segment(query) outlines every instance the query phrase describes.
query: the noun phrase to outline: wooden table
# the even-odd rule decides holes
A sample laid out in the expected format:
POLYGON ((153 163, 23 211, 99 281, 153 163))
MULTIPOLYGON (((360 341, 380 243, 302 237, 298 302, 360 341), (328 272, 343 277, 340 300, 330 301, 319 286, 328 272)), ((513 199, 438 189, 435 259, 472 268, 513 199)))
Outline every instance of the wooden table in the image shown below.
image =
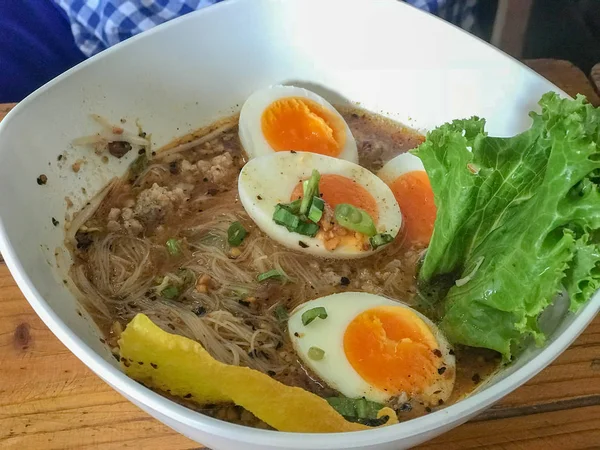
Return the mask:
MULTIPOLYGON (((103 448, 185 449, 200 448, 197 444, 178 434, 152 418, 119 395, 96 376, 61 344, 35 314, 22 295, 5 265, 0 262, 0 449, 24 449, 103 448)), ((549 367, 528 383, 470 422, 420 447, 424 449, 441 449, 446 450, 475 448, 498 449, 569 449, 600 448, 600 317, 597 317, 579 339, 549 367)), ((584 92, 597 106, 600 101, 583 73, 565 61, 538 60, 527 63, 570 93, 584 92)), ((10 109, 12 105, 0 105, 0 119, 10 109)))

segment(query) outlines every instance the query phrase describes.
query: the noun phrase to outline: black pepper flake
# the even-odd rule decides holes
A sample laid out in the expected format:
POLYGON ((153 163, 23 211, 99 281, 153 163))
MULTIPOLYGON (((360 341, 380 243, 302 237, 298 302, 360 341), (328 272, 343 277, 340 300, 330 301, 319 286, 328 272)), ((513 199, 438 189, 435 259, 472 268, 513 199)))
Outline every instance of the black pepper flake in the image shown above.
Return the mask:
POLYGON ((105 339, 101 338, 99 339, 101 343, 105 344, 106 343, 105 339))
POLYGON ((428 414, 429 413, 433 410, 429 407, 426 407, 425 410, 428 414))
POLYGON ((299 337, 299 333, 298 332, 294 332, 294 336, 297 337, 299 337))
POLYGON ((308 248, 309 246, 309 245, 302 241, 300 241, 298 242, 300 247, 303 248, 308 248))
POLYGON ((188 399, 192 397, 192 395, 193 394, 189 393, 185 395, 184 394, 184 398, 188 399))
POLYGON ((296 151, 292 150, 291 149, 290 153, 294 154, 298 153, 296 151))
POLYGON ((348 277, 342 276, 340 280, 340 284, 343 286, 348 286, 350 283, 350 279, 348 277))
POLYGON ((267 374, 272 377, 273 376, 277 373, 273 372, 275 371, 269 370, 268 369, 267 374))
POLYGON ((441 366, 443 367, 438 368, 438 374, 442 375, 446 371, 446 367, 445 366, 441 366))
POLYGON ((258 195, 257 194, 257 199, 260 200, 264 199, 261 197, 263 196, 258 195))
POLYGON ((142 148, 138 150, 138 155, 141 155, 145 153, 145 150, 146 149, 142 148))
POLYGON ((438 405, 440 405, 440 406, 444 404, 444 400, 440 399, 438 401, 438 405))
POLYGON ((155 369, 159 368, 158 367, 158 365, 154 363, 150 363, 151 367, 155 369))
POLYGON ((55 227, 59 225, 59 221, 57 220, 53 217, 52 218, 52 223, 55 227))
POLYGON ((48 179, 46 175, 45 174, 41 174, 36 180, 38 185, 46 185, 48 179))
POLYGON ((480 375, 477 373, 472 376, 472 381, 476 384, 480 383, 481 379, 480 375))
POLYGON ((175 327, 172 323, 168 323, 167 325, 171 330, 175 330, 175 327))
POLYGON ((204 177, 203 180, 203 182, 208 182, 208 178, 206 177, 204 177))
POLYGON ((205 307, 201 305, 198 306, 192 309, 192 311, 195 315, 199 316, 203 316, 207 311, 205 307))
POLYGON ((442 357, 442 353, 439 349, 435 349, 432 351, 435 356, 438 357, 442 357))
POLYGON ((238 299, 238 303, 243 306, 248 307, 250 306, 250 302, 246 301, 240 299, 239 301, 238 299))
POLYGON ((455 353, 453 349, 450 349, 449 351, 449 355, 455 355, 455 353))
POLYGON ((140 365, 144 365, 144 362, 142 361, 138 361, 139 366, 140 365))
POLYGON ((156 152, 154 150, 151 154, 152 156, 156 156, 156 152))
POLYGON ((59 156, 58 154, 57 160, 60 161, 62 160, 63 156, 61 153, 59 156))

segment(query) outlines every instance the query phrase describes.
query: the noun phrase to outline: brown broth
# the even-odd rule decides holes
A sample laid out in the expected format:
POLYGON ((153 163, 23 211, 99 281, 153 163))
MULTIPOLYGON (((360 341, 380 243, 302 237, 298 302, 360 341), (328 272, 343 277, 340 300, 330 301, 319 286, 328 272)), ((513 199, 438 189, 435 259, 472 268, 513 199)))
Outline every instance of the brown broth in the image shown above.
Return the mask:
MULTIPOLYGON (((346 261, 319 259, 284 248, 268 239, 250 220, 237 198, 237 174, 246 160, 234 126, 208 142, 162 158, 159 150, 142 177, 125 180, 112 190, 78 236, 79 248, 73 251, 75 259, 72 275, 79 269, 91 287, 87 287, 74 275, 76 283, 83 293, 92 291, 106 302, 110 318, 94 314, 113 348, 120 331, 137 312, 145 312, 165 330, 195 338, 178 314, 171 314, 168 308, 152 310, 159 300, 165 303, 176 301, 177 308, 192 311, 200 318, 225 310, 251 331, 267 326, 276 331, 277 341, 261 343, 270 353, 254 350, 240 360, 240 364, 259 368, 272 363, 284 369, 267 372, 284 384, 300 387, 325 397, 337 394, 303 366, 295 355, 286 331, 271 319, 274 307, 282 304, 289 310, 308 300, 337 292, 364 291, 399 299, 420 309, 416 299, 415 269, 423 248, 404 248, 399 241, 370 258, 346 261), (320 282, 313 284, 299 281, 255 283, 249 281, 244 285, 247 292, 238 297, 225 287, 222 279, 210 279, 205 288, 192 286, 176 300, 160 300, 160 294, 153 290, 158 280, 167 273, 178 273, 180 267, 191 267, 196 280, 209 271, 211 260, 203 259, 198 250, 212 234, 202 228, 215 222, 215 241, 223 233, 223 223, 219 222, 221 216, 239 220, 250 233, 245 245, 265 245, 265 254, 290 254, 311 273, 318 274, 320 282), (134 243, 141 239, 148 253, 138 276, 139 289, 134 292, 124 291, 123 273, 129 274, 135 270, 132 257, 136 247, 129 248, 124 242, 134 243), (115 238, 107 247, 113 261, 101 271, 93 253, 109 234, 115 238), (166 253, 164 242, 174 236, 182 241, 182 254, 174 257, 166 253)), ((395 156, 419 145, 425 138, 413 130, 380 116, 355 109, 340 109, 357 142, 360 164, 374 172, 395 156)), ((456 350, 457 361, 456 384, 449 403, 460 400, 498 368, 499 360, 493 352, 463 348, 456 350)), ((267 427, 250 413, 232 405, 198 406, 184 399, 175 399, 184 405, 221 419, 254 426, 267 427)), ((407 420, 447 405, 425 406, 416 399, 410 399, 397 409, 400 420, 407 420)), ((215 247, 245 273, 255 275, 262 262, 215 247)), ((225 121, 178 139, 164 148, 170 151, 179 145, 192 141, 224 124, 225 121)), ((216 359, 230 362, 215 354, 216 359)))

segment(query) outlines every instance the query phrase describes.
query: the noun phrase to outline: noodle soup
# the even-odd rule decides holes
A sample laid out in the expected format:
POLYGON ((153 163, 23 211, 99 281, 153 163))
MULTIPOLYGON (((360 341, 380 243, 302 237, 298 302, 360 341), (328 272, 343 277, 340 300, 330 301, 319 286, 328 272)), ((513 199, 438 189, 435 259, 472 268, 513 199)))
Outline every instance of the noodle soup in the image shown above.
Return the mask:
MULTIPOLYGON (((417 295, 416 269, 427 242, 412 241, 400 233, 392 244, 367 257, 352 259, 320 258, 282 245, 259 228, 244 209, 238 190, 238 175, 249 159, 239 139, 238 120, 236 116, 182 138, 149 156, 143 148, 126 177, 113 180, 80 216, 86 219, 73 232, 71 244, 74 260, 71 273, 78 295, 103 329, 116 357, 121 358, 118 341, 124 328, 140 312, 165 331, 197 341, 216 360, 226 364, 254 369, 288 386, 297 387, 324 398, 339 396, 340 392, 313 370, 299 356, 291 340, 285 316, 309 301, 338 293, 361 292, 398 300, 435 319, 435 315, 417 295), (229 234, 233 223, 239 223, 245 234, 242 245, 232 246, 229 234), (260 280, 260 275, 275 270, 277 277, 260 280)), ((377 115, 360 110, 339 109, 356 142, 359 166, 376 173, 390 160, 423 142, 423 136, 408 128, 377 115)), ((444 376, 453 378, 454 388, 433 404, 409 392, 393 395, 383 403, 394 410, 400 420, 407 420, 443 407, 467 394, 496 369, 500 361, 496 352, 459 347, 449 352, 457 361, 444 376)), ((189 407, 221 419, 258 427, 271 427, 245 408, 231 403, 202 403, 151 385, 155 390, 189 407)), ((124 360, 125 365, 136 363, 124 360)))

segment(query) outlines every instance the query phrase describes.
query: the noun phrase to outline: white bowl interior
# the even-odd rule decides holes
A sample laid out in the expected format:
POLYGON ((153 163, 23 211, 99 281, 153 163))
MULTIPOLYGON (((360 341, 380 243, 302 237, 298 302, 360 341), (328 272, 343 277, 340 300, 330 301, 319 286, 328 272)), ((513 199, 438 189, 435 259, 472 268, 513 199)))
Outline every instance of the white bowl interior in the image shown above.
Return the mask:
POLYGON ((63 283, 70 259, 63 249, 65 214, 72 214, 115 175, 121 175, 134 155, 105 164, 90 150, 71 147, 72 138, 93 133, 99 128, 88 116, 96 113, 117 124, 122 117, 133 130, 136 118, 151 135, 155 148, 185 133, 237 111, 254 89, 280 82, 291 82, 314 89, 333 103, 354 102, 424 131, 448 120, 476 115, 487 118, 489 133, 509 136, 525 129, 530 122, 528 115, 544 92, 557 88, 525 67, 456 28, 394 0, 363 1, 325 0, 233 0, 184 17, 100 54, 52 82, 21 103, 0 125, 0 250, 29 301, 54 332, 98 374, 138 404, 184 434, 217 448, 235 448, 235 443, 245 442, 248 448, 397 448, 416 444, 458 424, 536 374, 578 335, 600 307, 598 296, 577 315, 566 314, 564 307, 553 310, 547 323, 552 335, 544 348, 529 348, 512 366, 491 380, 477 395, 439 413, 387 429, 341 436, 299 436, 245 429, 200 416, 155 395, 118 372, 116 362, 99 339, 99 331, 63 283), (86 160, 78 174, 71 171, 71 164, 80 158, 86 160), (47 174, 48 184, 40 187, 35 181, 40 174, 47 174), (66 196, 76 204, 67 211, 66 196), (66 153, 66 160, 56 161, 60 153, 66 153), (58 265, 55 252, 64 255, 58 265), (61 222, 53 227, 52 216, 61 222))

